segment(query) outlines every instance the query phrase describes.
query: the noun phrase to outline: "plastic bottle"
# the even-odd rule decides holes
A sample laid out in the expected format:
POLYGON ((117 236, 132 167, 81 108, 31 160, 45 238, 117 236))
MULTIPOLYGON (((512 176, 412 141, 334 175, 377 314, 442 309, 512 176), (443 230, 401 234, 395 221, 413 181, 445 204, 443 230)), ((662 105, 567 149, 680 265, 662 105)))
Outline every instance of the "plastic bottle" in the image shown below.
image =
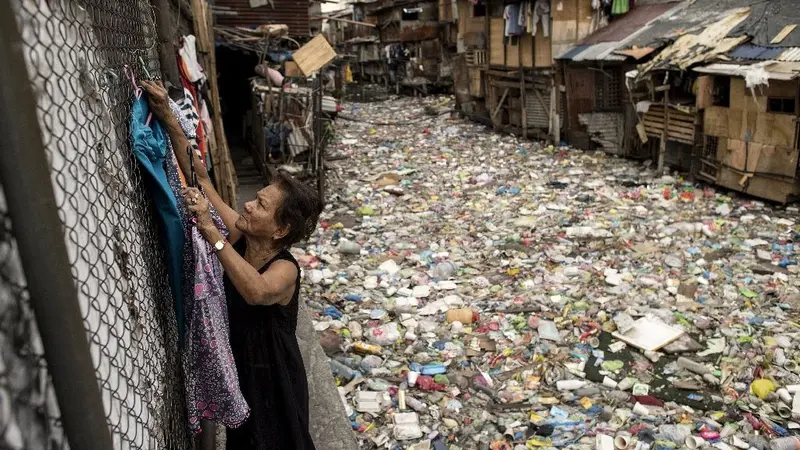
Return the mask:
POLYGON ((424 412, 428 408, 424 403, 413 397, 406 395, 405 401, 407 406, 413 410, 420 413, 424 412))
POLYGON ((367 378, 364 383, 367 388, 371 391, 375 391, 380 392, 386 391, 391 385, 390 383, 381 379, 367 378))
POLYGON ((587 382, 582 380, 561 380, 556 383, 557 389, 561 391, 567 391, 579 389, 587 384, 587 382))
POLYGON ((704 365, 684 357, 679 357, 677 361, 678 366, 699 374, 702 375, 710 373, 709 369, 704 365))
POLYGON ((335 377, 340 377, 348 381, 349 381, 357 377, 361 376, 361 373, 348 367, 335 359, 330 361, 332 373, 335 377))
POLYGON ((421 371, 422 375, 432 375, 443 374, 447 372, 447 370, 445 366, 441 364, 429 364, 422 366, 421 371))

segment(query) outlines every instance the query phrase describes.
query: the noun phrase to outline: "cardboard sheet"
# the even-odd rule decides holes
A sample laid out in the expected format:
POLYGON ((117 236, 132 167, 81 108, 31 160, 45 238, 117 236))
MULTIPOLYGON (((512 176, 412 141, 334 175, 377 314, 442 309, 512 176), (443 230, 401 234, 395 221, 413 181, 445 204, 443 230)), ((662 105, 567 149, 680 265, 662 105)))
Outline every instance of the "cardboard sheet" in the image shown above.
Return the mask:
POLYGON ((623 334, 615 332, 612 336, 628 344, 645 351, 655 351, 676 340, 685 333, 685 331, 645 317, 637 320, 627 332, 623 334))
POLYGON ((337 55, 324 36, 319 34, 293 53, 293 58, 295 62, 304 75, 307 76, 320 69, 334 59, 337 55))

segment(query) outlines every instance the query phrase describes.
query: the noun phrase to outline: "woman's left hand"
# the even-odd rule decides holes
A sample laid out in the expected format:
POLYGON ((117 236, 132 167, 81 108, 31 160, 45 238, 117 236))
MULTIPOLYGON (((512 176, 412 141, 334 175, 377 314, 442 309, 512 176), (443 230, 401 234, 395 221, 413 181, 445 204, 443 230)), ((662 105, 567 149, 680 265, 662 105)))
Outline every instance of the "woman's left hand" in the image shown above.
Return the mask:
POLYGON ((200 190, 194 187, 184 188, 182 192, 187 209, 194 214, 197 220, 196 225, 200 231, 216 228, 211 216, 209 202, 200 190))

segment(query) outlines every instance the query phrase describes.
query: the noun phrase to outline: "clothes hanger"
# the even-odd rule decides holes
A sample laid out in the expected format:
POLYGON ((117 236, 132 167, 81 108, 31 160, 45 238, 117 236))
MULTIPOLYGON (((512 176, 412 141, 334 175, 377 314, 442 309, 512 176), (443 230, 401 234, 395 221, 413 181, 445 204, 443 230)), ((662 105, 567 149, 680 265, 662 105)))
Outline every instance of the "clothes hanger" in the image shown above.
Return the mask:
MULTIPOLYGON (((130 66, 126 65, 124 67, 125 74, 129 77, 133 87, 134 91, 135 98, 140 101, 143 91, 143 90, 137 83, 136 78, 130 66)), ((152 112, 148 112, 148 115, 144 125, 149 126, 152 120, 152 112)))

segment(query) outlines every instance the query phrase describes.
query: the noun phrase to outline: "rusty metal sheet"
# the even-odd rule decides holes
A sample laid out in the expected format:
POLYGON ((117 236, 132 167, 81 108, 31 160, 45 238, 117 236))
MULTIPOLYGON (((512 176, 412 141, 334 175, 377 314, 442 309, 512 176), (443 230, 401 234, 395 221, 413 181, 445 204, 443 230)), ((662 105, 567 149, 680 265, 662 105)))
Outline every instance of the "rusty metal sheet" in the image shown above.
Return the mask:
POLYGON ((237 15, 223 15, 217 16, 217 23, 220 25, 251 28, 266 24, 286 24, 289 28, 289 35, 295 37, 309 36, 309 6, 308 2, 288 0, 272 0, 273 6, 263 6, 252 8, 248 0, 217 0, 214 5, 229 8, 237 15))
POLYGON ((680 2, 668 2, 670 3, 643 5, 638 5, 629 12, 620 18, 613 21, 607 26, 596 31, 585 38, 580 44, 595 44, 605 42, 619 42, 641 29, 651 21, 657 18, 666 12, 677 6, 680 2))

